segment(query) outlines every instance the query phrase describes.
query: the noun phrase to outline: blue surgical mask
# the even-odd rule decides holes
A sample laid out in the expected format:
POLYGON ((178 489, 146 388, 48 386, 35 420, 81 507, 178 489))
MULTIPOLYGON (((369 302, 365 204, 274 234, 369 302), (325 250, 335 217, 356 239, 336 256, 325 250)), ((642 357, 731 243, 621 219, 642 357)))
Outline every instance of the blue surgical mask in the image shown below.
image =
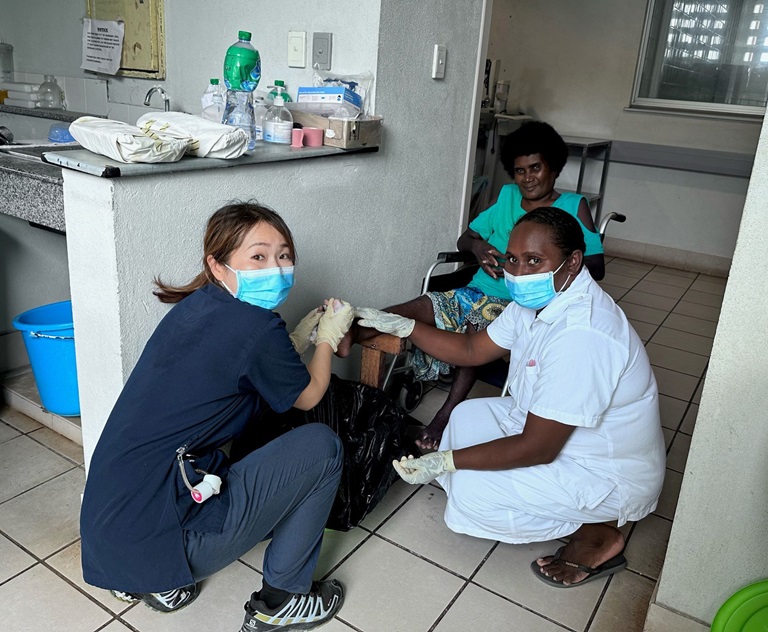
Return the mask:
POLYGON ((504 271, 505 284, 509 291, 513 301, 522 307, 539 310, 548 305, 563 288, 570 278, 570 274, 559 291, 555 291, 554 280, 554 275, 566 263, 567 257, 555 271, 527 275, 515 276, 504 271))
POLYGON ((228 269, 235 273, 237 284, 236 292, 232 292, 225 284, 226 289, 236 298, 247 303, 272 311, 285 301, 294 282, 294 266, 289 266, 250 270, 236 270, 225 264, 228 269))

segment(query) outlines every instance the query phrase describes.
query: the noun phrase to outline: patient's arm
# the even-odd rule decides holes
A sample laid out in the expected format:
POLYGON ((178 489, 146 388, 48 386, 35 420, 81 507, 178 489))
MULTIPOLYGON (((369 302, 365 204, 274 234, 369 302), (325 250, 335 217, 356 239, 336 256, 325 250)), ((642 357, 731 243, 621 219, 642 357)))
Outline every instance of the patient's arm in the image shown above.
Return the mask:
POLYGON ((503 253, 494 248, 491 244, 484 240, 480 234, 473 230, 468 228, 462 234, 457 241, 457 247, 460 251, 473 253, 476 258, 478 263, 485 272, 494 279, 501 278, 500 264, 495 257, 503 257, 503 253))
MULTIPOLYGON (((593 279, 599 281, 603 279, 605 274, 604 262, 604 258, 603 254, 596 254, 594 255, 584 256, 583 261, 593 279)), ((588 204, 584 198, 582 198, 579 205, 578 216, 579 219, 590 232, 597 233, 588 204)))

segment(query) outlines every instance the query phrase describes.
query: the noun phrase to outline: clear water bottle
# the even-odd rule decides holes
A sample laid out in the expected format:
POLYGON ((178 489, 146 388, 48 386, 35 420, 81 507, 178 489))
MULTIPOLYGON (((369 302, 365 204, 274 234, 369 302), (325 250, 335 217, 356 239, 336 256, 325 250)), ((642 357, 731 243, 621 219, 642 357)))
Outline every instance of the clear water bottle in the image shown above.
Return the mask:
POLYGON ((225 94, 220 85, 218 78, 212 78, 206 90, 201 98, 201 113, 202 117, 215 122, 221 123, 223 117, 225 106, 225 94))
POLYGON ((252 91, 257 87, 261 77, 261 62, 259 53, 250 43, 251 33, 247 31, 238 31, 238 42, 230 46, 227 51, 224 62, 224 79, 227 89, 238 91, 252 91))
POLYGON ((274 99, 274 104, 268 109, 264 119, 264 141, 281 144, 291 144, 293 125, 293 119, 291 113, 284 106, 284 99, 282 95, 283 86, 276 86, 277 94, 274 99))
POLYGON ((249 137, 248 150, 254 149, 257 138, 252 93, 244 91, 227 90, 225 112, 223 122, 228 125, 241 128, 249 137))
POLYGON ((265 99, 261 97, 254 95, 253 99, 254 117, 255 139, 256 141, 260 141, 264 139, 264 119, 269 107, 265 99))
POLYGON ((63 100, 63 93, 58 83, 53 75, 44 75, 44 82, 39 86, 37 93, 40 108, 63 109, 64 105, 63 100))

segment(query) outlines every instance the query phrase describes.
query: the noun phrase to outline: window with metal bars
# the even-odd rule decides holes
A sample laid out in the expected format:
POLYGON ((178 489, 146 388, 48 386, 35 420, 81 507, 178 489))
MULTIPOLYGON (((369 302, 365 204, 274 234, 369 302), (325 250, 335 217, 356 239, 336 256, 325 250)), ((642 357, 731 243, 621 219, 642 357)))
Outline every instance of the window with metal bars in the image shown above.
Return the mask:
POLYGON ((695 2, 679 0, 650 0, 632 100, 632 107, 752 116, 763 116, 768 99, 768 5, 765 0, 730 0, 723 2, 695 2))

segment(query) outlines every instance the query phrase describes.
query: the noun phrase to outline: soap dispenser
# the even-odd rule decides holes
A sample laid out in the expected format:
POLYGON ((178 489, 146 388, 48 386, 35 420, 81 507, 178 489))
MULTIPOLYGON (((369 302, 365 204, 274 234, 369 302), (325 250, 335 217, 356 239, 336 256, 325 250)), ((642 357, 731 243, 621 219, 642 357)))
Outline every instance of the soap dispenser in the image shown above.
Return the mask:
POLYGON ((276 97, 275 95, 274 103, 267 111, 264 117, 264 140, 268 142, 290 145, 292 140, 293 120, 291 113, 284 106, 284 97, 282 96, 283 86, 269 86, 278 92, 276 97))

